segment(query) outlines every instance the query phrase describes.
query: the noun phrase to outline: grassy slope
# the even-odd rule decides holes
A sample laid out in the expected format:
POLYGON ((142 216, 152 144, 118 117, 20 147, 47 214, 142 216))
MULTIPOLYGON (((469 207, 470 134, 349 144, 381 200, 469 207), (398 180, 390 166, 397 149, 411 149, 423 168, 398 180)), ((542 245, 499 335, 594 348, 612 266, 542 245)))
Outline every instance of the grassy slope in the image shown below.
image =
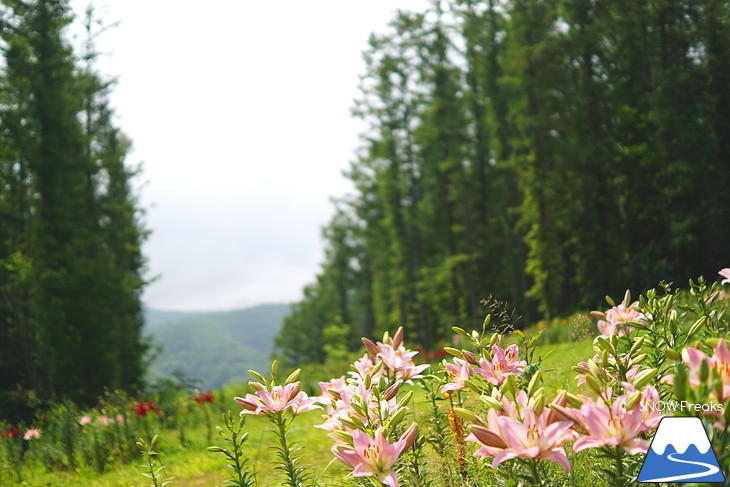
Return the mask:
MULTIPOLYGON (((205 427, 199 423, 186 434, 193 441, 186 449, 180 448, 175 431, 163 431, 161 449, 168 474, 177 478, 172 485, 185 486, 219 486, 226 477, 228 469, 222 455, 206 452, 205 427)), ((346 471, 339 462, 331 462, 332 456, 329 450, 332 443, 324 431, 312 427, 322 422, 320 414, 312 412, 297 418, 293 428, 291 438, 301 443, 305 448, 301 451, 303 464, 315 465, 317 477, 323 485, 341 485, 346 471)), ((140 475, 141 469, 136 465, 126 465, 100 476, 91 472, 81 471, 77 473, 46 473, 39 468, 25 472, 26 481, 23 485, 30 487, 52 486, 67 487, 85 486, 96 487, 142 487, 150 484, 140 475)), ((545 346, 538 349, 536 357, 542 355, 545 381, 550 389, 565 388, 575 391, 574 373, 569 367, 581 360, 585 360, 592 355, 591 339, 579 342, 545 346)), ((249 436, 246 453, 259 475, 259 486, 280 485, 278 473, 273 472, 269 460, 274 453, 269 450, 273 444, 273 436, 262 418, 249 417, 246 426, 249 436)), ((223 394, 227 399, 224 407, 238 411, 238 407, 230 398, 243 392, 228 387, 223 394)), ((427 416, 428 412, 419 405, 420 415, 427 416)), ((217 440, 213 442, 224 447, 222 442, 217 440)))

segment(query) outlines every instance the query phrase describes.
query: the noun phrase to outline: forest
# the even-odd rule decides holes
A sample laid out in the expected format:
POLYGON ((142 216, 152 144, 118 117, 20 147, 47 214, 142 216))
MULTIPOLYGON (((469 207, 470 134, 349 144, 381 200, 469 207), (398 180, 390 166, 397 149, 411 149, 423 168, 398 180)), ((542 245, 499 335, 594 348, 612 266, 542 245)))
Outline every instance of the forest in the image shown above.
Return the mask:
POLYGON ((399 12, 385 33, 372 35, 354 113, 369 124, 346 175, 355 186, 352 194, 334 201, 335 215, 322 231, 327 255, 318 275, 286 321, 277 341, 279 352, 290 363, 325 361, 328 341, 356 348, 359 336, 373 336, 400 324, 423 349, 431 350, 451 336, 450 325, 477 326, 486 312, 506 313, 520 326, 601 306, 604 296, 644 291, 664 281, 685 285, 692 276, 711 278, 726 259, 730 240, 730 8, 722 0, 595 1, 591 0, 435 1, 426 12, 399 12))
POLYGON ((95 38, 99 32, 90 10, 85 22, 85 39, 79 52, 73 52, 65 36, 72 17, 66 1, 3 0, 0 7, 0 199, 0 417, 11 421, 32 416, 34 410, 64 397, 89 406, 106 387, 134 390, 142 386, 147 346, 142 338, 143 320, 141 298, 145 262, 139 247, 147 234, 141 223, 141 212, 130 183, 137 170, 124 161, 131 144, 114 122, 108 98, 112 83, 95 71, 95 38))

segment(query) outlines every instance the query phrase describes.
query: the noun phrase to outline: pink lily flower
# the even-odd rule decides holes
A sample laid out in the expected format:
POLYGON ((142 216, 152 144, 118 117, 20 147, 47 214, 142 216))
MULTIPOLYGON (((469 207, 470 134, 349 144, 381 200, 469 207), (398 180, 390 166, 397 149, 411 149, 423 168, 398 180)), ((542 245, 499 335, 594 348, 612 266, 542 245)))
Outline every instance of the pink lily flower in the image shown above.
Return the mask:
POLYGON ((724 340, 720 341, 713 351, 712 357, 708 357, 705 353, 697 349, 691 348, 687 348, 682 351, 682 357, 684 361, 688 366, 690 370, 690 385, 695 388, 700 384, 699 373, 702 361, 707 361, 709 367, 715 369, 723 383, 722 390, 722 398, 717 398, 724 402, 730 397, 730 352, 724 340))
POLYGON ((633 322, 645 323, 646 316, 633 308, 639 304, 637 300, 630 304, 624 301, 617 306, 615 306, 603 313, 593 311, 592 315, 599 318, 597 325, 602 336, 606 337, 614 335, 623 336, 635 329, 629 326, 620 326, 633 322))
MULTIPOLYGON (((583 421, 583 425, 590 434, 579 438, 573 445, 574 451, 578 452, 588 448, 599 448, 605 446, 620 446, 630 455, 647 452, 648 448, 647 441, 636 436, 641 433, 650 431, 658 423, 658 419, 652 416, 646 418, 640 407, 636 406, 627 411, 624 405, 628 398, 628 394, 617 397, 610 408, 601 398, 596 402, 588 400, 582 405, 580 411, 583 421)), ((648 392, 647 398, 652 399, 656 390, 648 392)))
POLYGON ((332 450, 335 456, 346 465, 353 469, 352 477, 365 477, 375 475, 384 484, 390 487, 399 487, 396 474, 392 467, 408 445, 408 431, 395 443, 389 443, 383 432, 382 428, 377 428, 373 438, 361 430, 353 430, 353 446, 337 443, 332 450))
POLYGON ((37 439, 40 438, 41 434, 40 430, 36 429, 28 429, 25 433, 23 437, 24 441, 25 440, 37 439))
POLYGON ((445 367, 449 377, 450 382, 443 386, 440 392, 443 393, 452 392, 466 388, 465 381, 469 379, 472 374, 472 369, 469 363, 462 359, 454 358, 454 364, 447 363, 445 367))
POLYGON ((722 283, 720 284, 730 284, 730 268, 726 268, 721 270, 718 274, 723 277, 726 278, 720 282, 722 283))
POLYGON ((316 398, 318 403, 326 405, 331 405, 334 401, 340 397, 340 391, 349 387, 349 386, 344 376, 340 377, 341 378, 332 379, 328 382, 319 382, 320 389, 322 390, 322 394, 316 398))
POLYGON ((518 350, 517 346, 513 344, 504 349, 496 345, 492 345, 493 357, 491 361, 484 358, 479 359, 479 367, 473 372, 481 374, 488 382, 498 386, 502 384, 506 378, 508 374, 519 374, 523 372, 526 362, 516 360, 518 357, 518 350))
MULTIPOLYGON (((376 364, 373 360, 370 355, 366 353, 365 355, 355 362, 354 361, 353 365, 357 371, 348 372, 354 379, 359 381, 364 379, 366 375, 371 374, 376 364)), ((373 380, 377 380, 383 373, 382 368, 378 373, 373 376, 373 380)))
POLYGON ((269 412, 280 413, 287 409, 291 408, 293 414, 296 415, 319 407, 314 405, 315 400, 307 397, 306 393, 300 392, 301 383, 296 382, 283 386, 272 386, 270 391, 263 389, 255 392, 257 394, 248 394, 245 398, 237 397, 233 399, 244 408, 240 414, 248 414, 263 415, 269 412))
POLYGON ((562 445, 574 439, 578 435, 571 429, 573 421, 556 421, 550 409, 545 409, 538 415, 529 406, 522 409, 523 421, 509 416, 500 416, 492 408, 488 413, 488 427, 476 425, 471 426, 472 433, 465 440, 477 442, 481 446, 474 455, 479 456, 494 456, 491 468, 495 469, 504 461, 520 457, 529 458, 538 458, 559 463, 569 473, 570 465, 562 445))
POLYGON ((290 402, 291 411, 293 416, 299 415, 314 409, 321 409, 321 407, 316 404, 317 398, 309 398, 305 392, 299 392, 290 402))
POLYGON ((401 345, 396 348, 388 344, 383 344, 378 341, 377 346, 380 351, 375 358, 382 361, 387 368, 390 376, 405 381, 415 378, 420 378, 419 374, 430 366, 427 364, 416 366, 412 358, 419 352, 415 351, 410 351, 401 345))

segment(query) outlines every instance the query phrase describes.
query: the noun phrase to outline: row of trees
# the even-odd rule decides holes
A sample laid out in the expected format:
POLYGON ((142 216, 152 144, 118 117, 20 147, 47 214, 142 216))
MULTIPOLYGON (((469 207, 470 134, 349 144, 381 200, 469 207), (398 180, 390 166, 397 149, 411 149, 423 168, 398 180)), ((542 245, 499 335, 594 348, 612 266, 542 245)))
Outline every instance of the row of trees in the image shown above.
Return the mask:
POLYGON ((108 99, 110 84, 94 70, 94 38, 100 31, 90 11, 86 23, 87 39, 77 56, 65 38, 71 18, 67 0, 3 0, 0 9, 0 45, 2 56, 0 79, 0 319, 0 418, 18 413, 17 404, 33 397, 42 399, 65 397, 89 403, 105 387, 132 387, 141 383, 145 347, 141 335, 143 322, 140 298, 144 261, 139 247, 146 234, 139 223, 140 211, 129 184, 135 172, 123 162, 131 144, 114 125, 108 99))
POLYGON ((614 0, 436 0, 426 13, 398 13, 387 34, 372 36, 365 58, 367 66, 355 112, 371 125, 348 174, 357 192, 336 202, 336 214, 324 230, 327 256, 315 283, 307 287, 277 341, 281 352, 293 361, 322 360, 326 335, 347 324, 353 338, 401 325, 427 349, 443 338, 452 324, 472 325, 480 319, 480 298, 508 302, 527 323, 536 318, 600 306, 605 294, 622 295, 625 289, 643 290, 663 280, 682 282, 696 275, 715 276, 730 248, 730 52, 730 7, 725 0, 614 0))

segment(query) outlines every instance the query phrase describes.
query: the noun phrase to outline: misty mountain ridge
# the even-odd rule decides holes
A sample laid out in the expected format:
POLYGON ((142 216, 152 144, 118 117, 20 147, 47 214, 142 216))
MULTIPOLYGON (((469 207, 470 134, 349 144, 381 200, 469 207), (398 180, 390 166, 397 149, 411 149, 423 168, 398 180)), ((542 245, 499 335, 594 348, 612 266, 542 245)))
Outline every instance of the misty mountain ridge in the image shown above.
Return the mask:
POLYGON ((154 347, 160 346, 161 350, 152 363, 148 375, 149 380, 172 377, 174 372, 179 371, 187 378, 201 380, 201 389, 213 389, 232 382, 249 380, 248 369, 265 370, 269 368, 275 337, 281 328, 283 320, 290 312, 291 304, 275 303, 254 306, 236 310, 209 312, 186 312, 145 309, 146 333, 150 336, 154 347))

